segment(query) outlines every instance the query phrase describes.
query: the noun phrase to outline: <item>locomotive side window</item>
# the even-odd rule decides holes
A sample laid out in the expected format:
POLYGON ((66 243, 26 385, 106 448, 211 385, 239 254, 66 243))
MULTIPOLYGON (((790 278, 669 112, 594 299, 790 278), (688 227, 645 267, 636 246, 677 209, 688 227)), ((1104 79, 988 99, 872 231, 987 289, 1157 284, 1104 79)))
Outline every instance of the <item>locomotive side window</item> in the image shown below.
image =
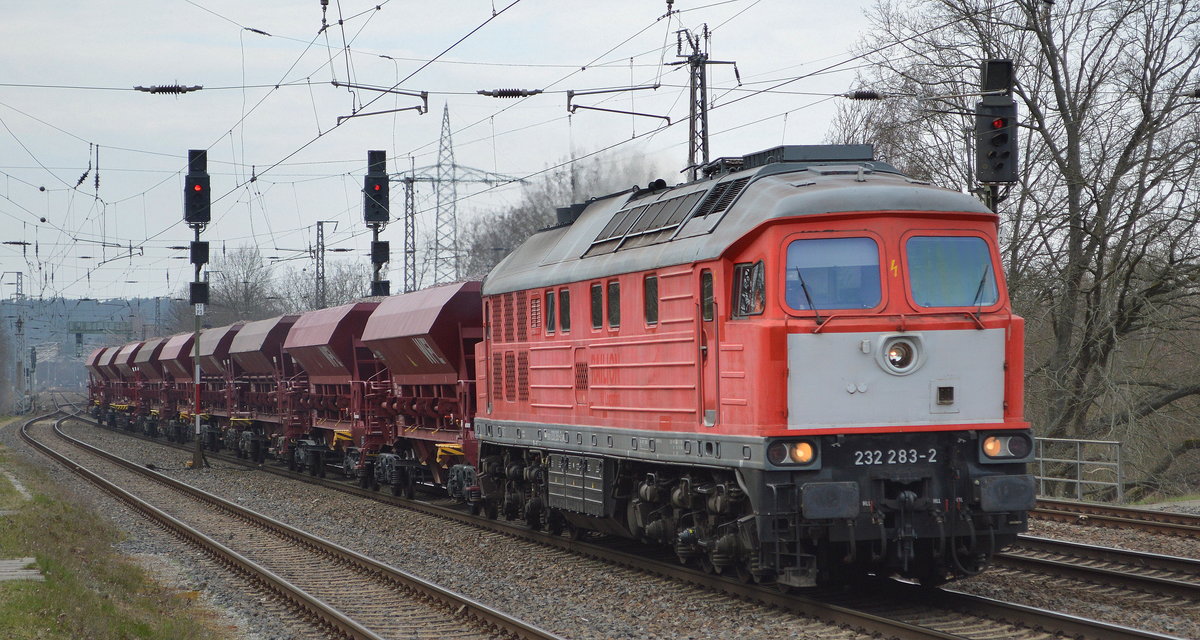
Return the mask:
POLYGON ((734 317, 742 317, 762 314, 765 307, 765 283, 764 264, 761 260, 755 263, 736 264, 734 270, 734 286, 732 306, 734 317))
POLYGON ((703 321, 712 321, 714 317, 713 280, 711 271, 705 270, 701 274, 701 309, 703 321))
POLYGON ((614 280, 607 283, 607 293, 608 297, 607 304, 607 316, 609 328, 619 328, 621 320, 620 317, 620 292, 619 281, 614 280))
POLYGON ((905 246, 913 301, 921 307, 978 307, 991 306, 1000 299, 988 244, 980 237, 920 236, 909 238, 905 246))
POLYGON ((656 325, 658 322, 658 308, 659 304, 657 280, 656 276, 651 275, 644 278, 644 311, 645 321, 647 325, 656 325))
POLYGON ((600 329, 603 325, 603 286, 599 283, 593 283, 590 288, 591 294, 591 319, 593 329, 600 329))
POLYGON ((877 306, 881 300, 881 288, 879 268, 879 247, 873 239, 865 237, 840 237, 795 240, 789 244, 787 251, 786 287, 785 296, 788 306, 796 310, 849 309, 868 309, 877 306))
POLYGON ((559 324, 563 332, 569 332, 571 327, 571 318, 570 293, 569 289, 561 289, 559 292, 559 324))
POLYGON ((555 293, 553 290, 545 291, 545 307, 546 329, 546 333, 554 333, 556 329, 555 293))

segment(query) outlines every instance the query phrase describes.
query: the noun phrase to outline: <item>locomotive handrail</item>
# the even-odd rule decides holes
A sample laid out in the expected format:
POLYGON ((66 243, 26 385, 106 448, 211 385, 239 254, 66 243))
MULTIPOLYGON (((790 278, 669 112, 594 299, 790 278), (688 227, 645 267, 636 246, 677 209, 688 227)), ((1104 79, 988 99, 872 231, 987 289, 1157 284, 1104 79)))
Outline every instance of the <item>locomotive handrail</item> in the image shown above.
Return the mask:
MULTIPOLYGON (((909 316, 924 318, 936 316, 957 316, 961 315, 974 321, 980 331, 986 328, 981 318, 971 312, 961 311, 953 311, 951 312, 935 312, 912 314, 896 313, 880 314, 858 313, 838 313, 823 317, 812 333, 821 333, 834 319, 851 318, 866 318, 875 319, 893 317, 898 317, 900 321, 900 331, 905 333, 909 316)), ((807 316, 792 316, 796 317, 807 318, 807 316)))

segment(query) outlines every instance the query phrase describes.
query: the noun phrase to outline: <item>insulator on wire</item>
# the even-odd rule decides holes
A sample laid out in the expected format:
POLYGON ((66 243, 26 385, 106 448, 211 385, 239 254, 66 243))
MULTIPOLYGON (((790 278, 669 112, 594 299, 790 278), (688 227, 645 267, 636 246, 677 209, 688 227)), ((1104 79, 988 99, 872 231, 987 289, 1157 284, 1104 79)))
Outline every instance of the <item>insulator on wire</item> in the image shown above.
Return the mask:
POLYGON ((525 89, 514 89, 480 90, 476 92, 480 95, 499 98, 510 98, 527 97, 543 93, 540 89, 529 90, 525 89))
POLYGON ((882 100, 884 95, 872 90, 858 90, 841 95, 844 97, 854 100, 882 100))
POLYGON ((194 86, 186 86, 174 84, 172 85, 166 85, 145 87, 141 86, 135 86, 133 90, 155 94, 180 94, 202 90, 203 86, 198 85, 194 86))

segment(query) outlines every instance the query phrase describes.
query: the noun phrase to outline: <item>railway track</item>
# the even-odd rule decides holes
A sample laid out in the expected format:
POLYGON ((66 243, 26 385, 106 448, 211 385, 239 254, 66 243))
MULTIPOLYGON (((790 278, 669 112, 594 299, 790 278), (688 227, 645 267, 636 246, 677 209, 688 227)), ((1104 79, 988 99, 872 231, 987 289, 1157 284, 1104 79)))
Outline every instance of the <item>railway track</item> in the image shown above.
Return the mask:
MULTIPOLYGON (((826 591, 785 595, 772 587, 749 584, 678 565, 674 560, 647 559, 644 554, 630 552, 627 545, 575 540, 500 521, 483 521, 447 504, 445 500, 407 500, 360 488, 355 484, 296 473, 270 464, 259 467, 268 472, 436 516, 491 530, 621 566, 656 574, 882 637, 890 638, 997 639, 1020 638, 1034 640, 1068 637, 1087 639, 1163 639, 1173 637, 960 593, 949 589, 927 589, 892 581, 873 581, 850 592, 826 591)), ((207 455, 233 464, 248 465, 244 460, 207 451, 207 455)), ((1043 561, 1048 554, 1063 557, 1073 555, 1082 557, 1082 552, 1043 552, 1043 561)), ((1075 561, 1082 575, 1095 561, 1075 561)), ((185 449, 190 447, 151 440, 164 445, 185 449)), ((1035 552, 1031 549, 1013 554, 1028 556, 1035 552)), ((1153 581, 1139 581, 1139 590, 1153 581)), ((1112 568, 1110 559, 1109 573, 1121 573, 1112 568)), ((1052 566, 1044 561, 1040 567, 1052 566)))
POLYGON ((1178 599, 1182 605, 1193 605, 1200 600, 1200 560, 1090 545, 1030 536, 1021 536, 1016 546, 996 556, 997 566, 1021 571, 1047 574, 1097 585, 1120 588, 1156 597, 1167 596, 1178 599))
POLYGON ((1035 510, 1030 513, 1031 517, 1055 521, 1116 528, 1137 529, 1162 534, 1196 538, 1200 538, 1200 516, 1183 513, 1069 501, 1040 499, 1035 510))
POLYGON ((32 446, 74 471, 285 601, 318 626, 340 637, 367 640, 394 638, 518 638, 534 640, 552 640, 558 637, 466 597, 452 592, 407 573, 167 477, 72 438, 61 431, 61 423, 75 418, 56 412, 28 421, 21 429, 21 437, 32 446), (53 431, 59 438, 52 444, 30 432, 36 430, 48 435, 49 429, 34 427, 54 419, 53 431), (61 451, 64 445, 70 446, 72 458, 61 451), (115 483, 102 476, 119 478, 115 483))

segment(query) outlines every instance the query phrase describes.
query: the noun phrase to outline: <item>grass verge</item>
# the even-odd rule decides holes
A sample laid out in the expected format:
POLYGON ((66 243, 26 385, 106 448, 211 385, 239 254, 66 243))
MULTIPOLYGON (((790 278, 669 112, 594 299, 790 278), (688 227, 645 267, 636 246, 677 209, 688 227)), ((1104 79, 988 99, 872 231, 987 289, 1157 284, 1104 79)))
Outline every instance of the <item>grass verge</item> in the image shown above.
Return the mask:
POLYGON ((0 558, 35 557, 45 577, 45 582, 26 581, 0 582, 0 637, 12 640, 124 639, 234 639, 236 631, 219 623, 214 613, 196 600, 196 592, 183 592, 162 586, 132 560, 116 552, 113 546, 123 535, 111 523, 81 503, 80 498, 63 489, 39 469, 15 459, 11 452, 0 446, 0 467, 13 471, 34 495, 33 501, 23 501, 4 475, 0 473, 0 503, 6 503, 14 495, 16 514, 0 517, 0 558))

